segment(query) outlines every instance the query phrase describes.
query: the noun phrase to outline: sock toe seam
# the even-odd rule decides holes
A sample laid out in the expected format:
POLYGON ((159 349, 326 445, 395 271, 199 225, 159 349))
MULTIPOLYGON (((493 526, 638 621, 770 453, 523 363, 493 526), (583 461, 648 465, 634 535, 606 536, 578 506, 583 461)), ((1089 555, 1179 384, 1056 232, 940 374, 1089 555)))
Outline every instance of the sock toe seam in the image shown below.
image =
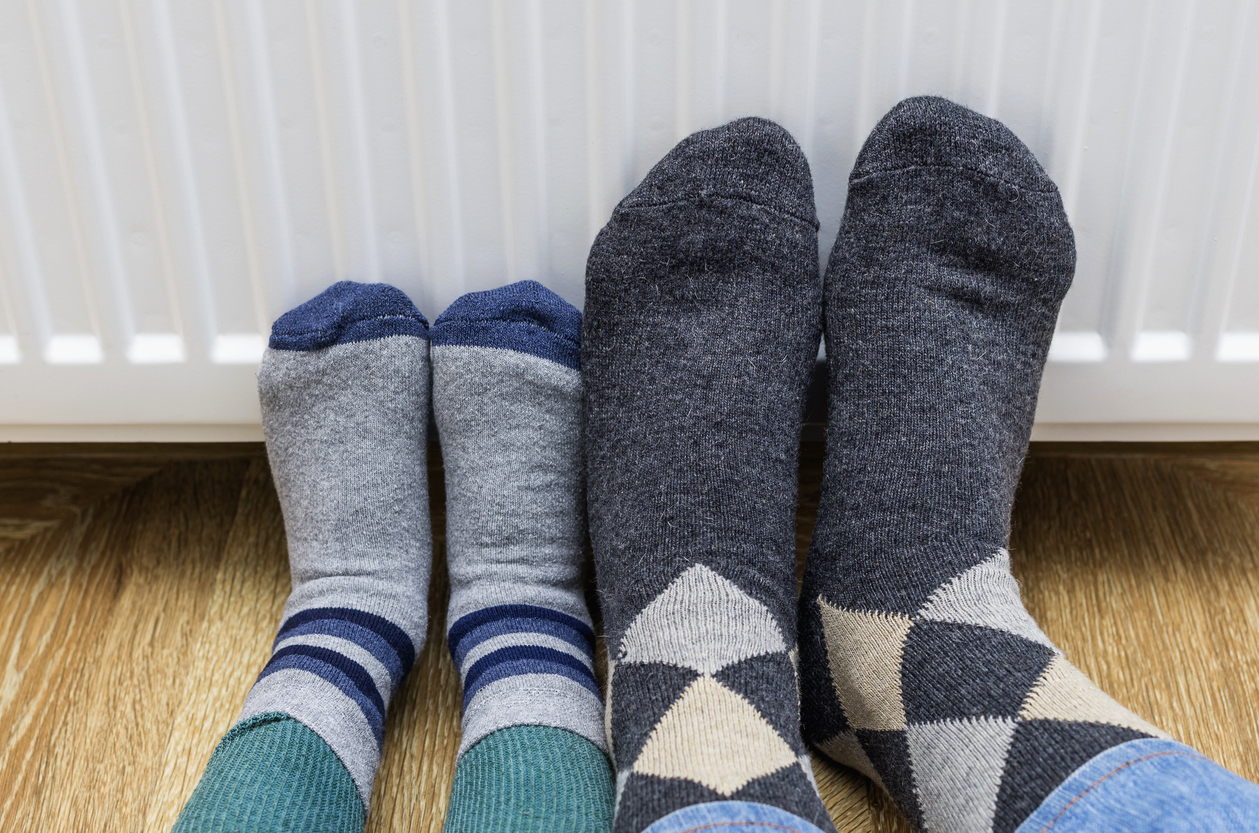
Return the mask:
POLYGON ((949 165, 911 165, 903 167, 872 171, 850 180, 849 187, 862 184, 869 180, 884 176, 893 176, 921 170, 931 170, 954 171, 968 175, 974 178, 1011 187, 1019 191, 1032 194, 1049 195, 1060 193, 1056 186, 1046 189, 1033 188, 965 166, 949 165))
POLYGON ((615 210, 613 216, 615 220, 628 211, 648 211, 685 204, 721 200, 741 203, 763 209, 782 218, 794 221, 807 226, 815 232, 820 228, 820 223, 816 220, 807 219, 793 213, 768 204, 756 201, 741 195, 719 194, 706 194, 661 202, 650 202, 619 206, 615 210))
POLYGON ((522 325, 526 328, 539 330, 555 337, 576 348, 580 346, 578 341, 567 335, 557 332, 533 319, 526 317, 488 317, 482 318, 472 317, 456 318, 458 317, 444 320, 434 325, 431 331, 435 342, 439 346, 445 346, 442 340, 444 334, 440 328, 444 325, 475 324, 499 324, 522 325))
MULTIPOLYGON (((391 313, 360 318, 339 320, 331 327, 296 330, 278 334, 273 331, 269 340, 275 341, 277 337, 285 341, 314 336, 318 342, 327 337, 336 336, 336 340, 319 349, 335 346, 341 343, 340 337, 348 327, 366 323, 399 319, 422 324, 426 330, 431 329, 423 316, 398 313, 391 313)), ((408 336, 416 338, 423 338, 422 336, 405 333, 393 333, 366 340, 377 340, 394 336, 408 336)), ((293 349, 285 347, 276 347, 272 345, 273 349, 293 349)), ((296 352, 310 352, 299 348, 296 352)))

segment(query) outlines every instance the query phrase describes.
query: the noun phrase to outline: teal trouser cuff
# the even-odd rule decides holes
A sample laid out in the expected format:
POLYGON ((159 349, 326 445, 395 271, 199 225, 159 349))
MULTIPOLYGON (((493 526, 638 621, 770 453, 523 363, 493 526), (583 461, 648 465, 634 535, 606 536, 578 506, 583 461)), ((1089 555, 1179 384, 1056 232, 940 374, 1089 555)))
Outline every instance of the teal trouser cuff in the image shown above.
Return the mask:
POLYGON ((613 773, 605 756, 591 741, 566 730, 549 727, 521 725, 502 729, 485 737, 462 756, 456 769, 444 833, 605 833, 611 828, 614 796, 613 773))
POLYGON ((362 833, 365 819, 363 804, 348 771, 330 748, 315 732, 285 714, 273 712, 257 715, 237 724, 226 734, 214 752, 201 779, 171 832, 175 833, 362 833))

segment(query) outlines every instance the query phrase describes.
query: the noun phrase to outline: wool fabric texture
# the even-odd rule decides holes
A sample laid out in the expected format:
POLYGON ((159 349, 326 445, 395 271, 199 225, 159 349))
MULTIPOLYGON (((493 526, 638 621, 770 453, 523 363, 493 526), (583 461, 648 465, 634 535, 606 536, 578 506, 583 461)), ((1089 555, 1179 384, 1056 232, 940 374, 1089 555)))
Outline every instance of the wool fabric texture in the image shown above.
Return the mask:
POLYGON ((546 726, 518 725, 497 731, 476 744, 460 760, 456 772, 444 829, 445 833, 605 833, 611 826, 613 789, 611 771, 604 753, 589 741, 569 731, 546 726))
POLYGON ((1057 189, 1028 149, 1002 124, 942 99, 926 97, 901 102, 878 124, 857 157, 842 223, 825 275, 825 328, 830 377, 829 418, 822 498, 806 571, 800 613, 804 726, 809 741, 838 761, 863 771, 888 791, 917 830, 1011 832, 1072 772, 1111 746, 1163 733, 1106 696, 1065 659, 1025 611, 1008 564, 1010 509, 1032 426, 1040 379, 1058 310, 1075 270, 1074 239, 1057 189))
POLYGON ((436 321, 432 329, 433 403, 445 468, 447 513, 447 556, 451 585, 448 644, 463 681, 462 737, 445 831, 545 830, 555 833, 602 833, 610 824, 613 780, 606 754, 602 696, 594 673, 594 631, 585 598, 586 574, 584 491, 579 360, 580 312, 541 284, 525 281, 459 298, 436 321))
MULTIPOLYGON (((272 724, 254 722, 261 715, 281 714, 304 727, 325 744, 358 795, 358 829, 365 819, 381 754, 388 703, 423 646, 427 620, 426 604, 432 553, 427 494, 426 432, 430 385, 428 323, 404 294, 390 285, 341 282, 281 317, 275 324, 258 375, 264 434, 285 524, 292 582, 271 657, 247 695, 235 734, 243 737, 272 724)), ((284 749, 264 750, 261 738, 224 744, 202 780, 208 782, 237 766, 247 773, 257 768, 260 753, 287 776, 266 781, 276 793, 265 804, 288 816, 327 780, 319 769, 306 778, 300 762, 284 763, 284 749)), ((214 788, 211 793, 228 804, 212 811, 231 830, 234 819, 257 819, 256 808, 230 803, 249 793, 214 788)))
POLYGON ((797 456, 804 400, 818 345, 821 305, 812 183, 805 157, 786 131, 763 119, 744 119, 685 138, 619 206, 594 243, 588 262, 581 348, 590 528, 610 661, 608 729, 617 770, 616 832, 635 833, 686 807, 717 802, 771 805, 829 831, 834 829, 816 791, 799 726, 794 657, 796 630, 794 531, 797 456))

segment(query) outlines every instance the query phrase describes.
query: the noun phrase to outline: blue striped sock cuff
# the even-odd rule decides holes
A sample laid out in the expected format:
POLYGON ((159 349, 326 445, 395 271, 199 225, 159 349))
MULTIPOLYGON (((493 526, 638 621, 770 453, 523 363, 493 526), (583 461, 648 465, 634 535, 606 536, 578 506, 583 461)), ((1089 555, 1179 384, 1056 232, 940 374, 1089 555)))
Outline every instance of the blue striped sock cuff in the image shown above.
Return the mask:
POLYGON ((316 732, 336 754, 349 771, 366 804, 383 744, 386 713, 390 698, 415 660, 415 645, 402 629, 382 616, 351 608, 330 607, 301 610, 288 617, 279 628, 272 656, 247 696, 242 719, 266 712, 286 713, 316 732))
POLYGON ((319 634, 341 638, 354 643, 367 651, 386 667, 395 687, 415 662, 415 648, 410 638, 401 628, 382 616, 351 608, 324 607, 301 610, 288 617, 279 627, 273 649, 300 636, 319 634))
POLYGON ((287 312, 274 323, 268 345, 272 350, 313 351, 339 344, 398 336, 411 336, 425 339, 429 338, 428 322, 403 292, 387 284, 370 284, 342 281, 335 284, 313 299, 287 312))
POLYGON ((431 333, 432 345, 471 346, 505 349, 533 355, 578 371, 581 313, 553 292, 535 281, 522 281, 492 290, 465 294, 452 303, 435 321, 431 333))
POLYGON ((279 629, 271 658, 259 676, 259 681, 280 670, 295 669, 314 674, 331 683, 359 706, 379 746, 383 745, 384 724, 388 700, 414 662, 415 651, 410 639, 398 626, 381 616, 350 608, 315 608, 297 612, 284 621, 279 629))
POLYGON ((566 729, 590 740, 606 752, 601 694, 594 673, 594 635, 589 625, 573 617, 548 608, 516 604, 484 608, 463 616, 449 629, 448 642, 455 664, 460 670, 464 691, 463 739, 459 755, 496 730, 515 725, 538 725, 566 729))

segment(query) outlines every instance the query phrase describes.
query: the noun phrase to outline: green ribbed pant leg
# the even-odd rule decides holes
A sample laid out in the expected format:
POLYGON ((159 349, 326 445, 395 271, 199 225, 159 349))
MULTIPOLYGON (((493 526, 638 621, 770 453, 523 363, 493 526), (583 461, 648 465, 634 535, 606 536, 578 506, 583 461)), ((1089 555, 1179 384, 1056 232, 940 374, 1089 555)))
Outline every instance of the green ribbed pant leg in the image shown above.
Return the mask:
POLYGON ((444 833, 605 833, 611 828, 613 804, 613 778, 607 758, 592 742, 567 730, 541 726, 521 725, 503 729, 489 735, 463 754, 456 771, 444 833))
POLYGON ((363 805, 348 771, 331 749, 315 732, 285 714, 263 713, 238 723, 226 734, 214 752, 201 779, 175 825, 171 833, 362 833, 365 822, 363 805))

